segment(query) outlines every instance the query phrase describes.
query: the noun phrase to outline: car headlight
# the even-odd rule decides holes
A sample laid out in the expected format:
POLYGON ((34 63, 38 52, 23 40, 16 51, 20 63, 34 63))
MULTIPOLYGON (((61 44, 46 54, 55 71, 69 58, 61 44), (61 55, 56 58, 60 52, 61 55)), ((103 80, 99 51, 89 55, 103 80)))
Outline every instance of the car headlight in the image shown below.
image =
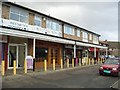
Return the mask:
POLYGON ((117 68, 112 68, 112 70, 117 70, 117 68))
POLYGON ((101 69, 103 69, 102 65, 100 68, 101 69))

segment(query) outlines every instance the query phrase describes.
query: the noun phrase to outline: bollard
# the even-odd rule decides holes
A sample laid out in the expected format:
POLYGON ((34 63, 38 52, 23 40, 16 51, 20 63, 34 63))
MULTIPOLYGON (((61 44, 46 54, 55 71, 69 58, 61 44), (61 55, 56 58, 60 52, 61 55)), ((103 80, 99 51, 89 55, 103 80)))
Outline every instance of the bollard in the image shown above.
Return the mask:
POLYGON ((90 59, 90 66, 91 64, 91 57, 90 59))
POLYGON ((97 64, 99 64, 99 59, 98 57, 97 64))
POLYGON ((16 60, 13 60, 13 65, 14 63, 13 67, 14 65, 13 70, 13 74, 16 75, 16 60))
POLYGON ((47 71, 47 63, 45 58, 44 63, 44 71, 47 71))
POLYGON ((53 59, 53 70, 55 70, 55 59, 53 59))
POLYGON ((100 58, 101 63, 102 65, 102 58, 100 58))
POLYGON ((87 65, 89 65, 89 58, 87 58, 87 65))
POLYGON ((63 69, 63 60, 61 58, 61 69, 63 69))
POLYGON ((102 58, 102 64, 104 62, 104 58, 102 58))
POLYGON ((79 66, 81 66, 81 58, 79 58, 79 66))
POLYGON ((100 63, 100 58, 98 58, 98 63, 100 63))
POLYGON ((88 64, 90 65, 90 58, 88 58, 88 62, 89 60, 88 64))
POLYGON ((74 69, 74 59, 72 59, 72 66, 74 69))
POLYGON ((94 66, 94 59, 92 57, 92 63, 94 66))
POLYGON ((82 58, 82 64, 84 67, 84 58, 82 58))
POLYGON ((5 63, 3 59, 2 61, 2 76, 6 75, 5 74, 5 63))
POLYGON ((67 68, 69 68, 69 59, 67 59, 67 68))
POLYGON ((24 63, 24 72, 27 73, 27 60, 25 60, 24 63))

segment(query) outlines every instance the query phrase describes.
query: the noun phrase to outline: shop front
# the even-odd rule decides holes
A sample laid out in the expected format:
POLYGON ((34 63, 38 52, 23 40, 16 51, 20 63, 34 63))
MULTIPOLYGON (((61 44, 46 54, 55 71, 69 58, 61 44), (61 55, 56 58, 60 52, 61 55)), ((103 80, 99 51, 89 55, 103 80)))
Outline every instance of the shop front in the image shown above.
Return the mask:
POLYGON ((44 63, 44 60, 48 61, 47 62, 47 66, 50 67, 51 67, 53 63, 53 58, 55 60, 55 64, 58 65, 60 65, 60 61, 62 57, 62 44, 61 44, 50 42, 38 40, 36 40, 35 55, 35 59, 36 63, 35 64, 35 68, 39 68, 43 67, 44 63))
POLYGON ((22 67, 23 69, 24 65, 24 61, 27 54, 27 39, 23 38, 22 38, 11 36, 4 35, 3 37, 2 35, 2 42, 0 42, 0 46, 1 48, 0 53, 0 57, 1 59, 0 60, 4 60, 5 62, 5 70, 10 69, 14 68, 13 67, 13 61, 16 60, 16 67, 18 68, 22 67))
POLYGON ((81 62, 82 58, 83 47, 79 46, 76 46, 76 48, 74 48, 74 45, 65 45, 64 54, 64 62, 66 62, 67 58, 69 59, 69 63, 72 64, 72 59, 74 59, 74 63, 76 66, 79 62, 80 60, 81 62))

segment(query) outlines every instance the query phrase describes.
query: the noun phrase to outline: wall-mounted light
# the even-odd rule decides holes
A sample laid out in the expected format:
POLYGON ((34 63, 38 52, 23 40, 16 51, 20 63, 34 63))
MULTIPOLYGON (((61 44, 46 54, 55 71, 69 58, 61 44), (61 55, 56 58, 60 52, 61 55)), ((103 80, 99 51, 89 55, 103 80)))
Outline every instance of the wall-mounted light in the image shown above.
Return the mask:
POLYGON ((46 53, 49 51, 45 50, 45 54, 46 53))
POLYGON ((44 16, 43 20, 45 21, 46 19, 44 16))

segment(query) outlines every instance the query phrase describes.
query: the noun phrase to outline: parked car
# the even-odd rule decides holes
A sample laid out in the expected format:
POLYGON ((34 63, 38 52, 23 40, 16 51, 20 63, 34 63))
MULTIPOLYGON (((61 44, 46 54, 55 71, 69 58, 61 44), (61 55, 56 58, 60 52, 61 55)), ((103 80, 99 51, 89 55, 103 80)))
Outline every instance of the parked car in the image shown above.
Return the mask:
POLYGON ((110 75, 119 76, 120 70, 120 58, 109 58, 103 63, 104 64, 100 66, 99 69, 99 74, 102 75, 106 75, 104 74, 110 75))

